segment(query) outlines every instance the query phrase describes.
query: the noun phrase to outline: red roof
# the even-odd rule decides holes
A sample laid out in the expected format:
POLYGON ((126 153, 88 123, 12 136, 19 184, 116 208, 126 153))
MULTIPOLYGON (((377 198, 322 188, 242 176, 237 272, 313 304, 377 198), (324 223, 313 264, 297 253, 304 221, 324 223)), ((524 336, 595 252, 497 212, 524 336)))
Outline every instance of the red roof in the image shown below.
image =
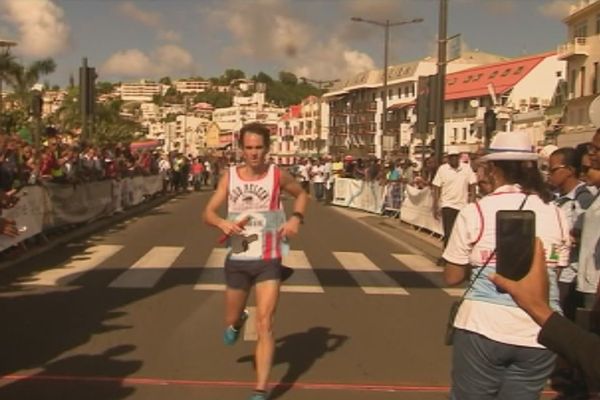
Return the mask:
POLYGON ((479 97, 489 95, 487 84, 492 84, 496 95, 502 94, 511 89, 535 67, 546 58, 555 54, 555 52, 549 52, 540 54, 498 63, 481 66, 449 74, 446 77, 445 100, 452 100, 479 97))
POLYGON ((291 105, 288 109, 288 110, 282 117, 283 120, 293 119, 295 118, 299 118, 301 113, 301 105, 291 105))

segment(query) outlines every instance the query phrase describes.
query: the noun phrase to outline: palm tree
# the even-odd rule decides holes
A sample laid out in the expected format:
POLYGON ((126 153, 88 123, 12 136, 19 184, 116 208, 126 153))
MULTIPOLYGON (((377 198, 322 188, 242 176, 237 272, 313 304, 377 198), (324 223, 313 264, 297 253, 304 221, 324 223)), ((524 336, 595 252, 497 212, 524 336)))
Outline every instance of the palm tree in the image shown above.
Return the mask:
POLYGON ((35 61, 26 67, 26 66, 16 63, 8 71, 6 79, 9 85, 13 88, 15 100, 23 107, 27 107, 29 105, 31 96, 31 89, 39 80, 41 76, 50 74, 56 70, 56 62, 51 58, 44 59, 35 61))
POLYGON ((7 51, 2 51, 0 54, 0 112, 2 112, 4 107, 3 106, 3 100, 1 95, 2 91, 2 85, 5 80, 7 80, 8 76, 14 72, 18 67, 17 63, 14 56, 7 51))

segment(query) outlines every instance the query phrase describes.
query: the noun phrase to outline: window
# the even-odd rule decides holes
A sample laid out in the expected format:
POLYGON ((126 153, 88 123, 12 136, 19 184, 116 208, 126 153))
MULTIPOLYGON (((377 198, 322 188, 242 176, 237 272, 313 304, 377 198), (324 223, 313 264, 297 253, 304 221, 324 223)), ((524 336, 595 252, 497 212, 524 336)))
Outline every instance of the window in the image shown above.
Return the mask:
POLYGON ((410 96, 414 96, 415 94, 415 85, 414 83, 410 83, 409 88, 409 92, 410 96))
POLYGON ((574 69, 572 70, 571 71, 571 75, 569 83, 569 93, 573 95, 575 94, 575 88, 577 75, 577 71, 574 69))
POLYGON ((453 142, 455 143, 458 139, 458 128, 453 128, 453 142))
POLYGON ((462 129, 462 142, 466 142, 467 138, 467 129, 468 128, 464 127, 462 129))
POLYGON ((503 77, 508 76, 510 73, 511 69, 510 68, 506 68, 508 69, 505 69, 501 75, 503 77))
POLYGON ((401 98, 402 96, 402 89, 400 86, 398 89, 398 97, 401 98))
POLYGON ((463 112, 466 112, 467 111, 469 106, 469 102, 468 100, 464 100, 463 103, 463 112))
POLYGON ((484 74, 481 73, 477 74, 475 77, 474 75, 473 81, 478 81, 483 75, 484 74))
POLYGON ((520 66, 515 70, 514 75, 519 75, 521 72, 522 74, 522 72, 524 68, 523 66, 520 66))
POLYGON ((407 86, 405 86, 404 91, 405 96, 408 97, 409 95, 409 87, 407 86))
POLYGON ((498 71, 496 71, 498 70, 494 71, 489 75, 488 79, 493 79, 498 75, 498 71))
POLYGON ((464 80, 463 83, 469 83, 472 79, 473 78, 472 75, 467 76, 464 80))
POLYGON ((574 29, 573 34, 574 32, 573 38, 583 37, 587 37, 587 23, 585 22, 583 22, 578 25, 574 27, 574 29))
POLYGON ((454 101, 453 104, 453 112, 456 113, 459 111, 459 103, 458 101, 454 101))

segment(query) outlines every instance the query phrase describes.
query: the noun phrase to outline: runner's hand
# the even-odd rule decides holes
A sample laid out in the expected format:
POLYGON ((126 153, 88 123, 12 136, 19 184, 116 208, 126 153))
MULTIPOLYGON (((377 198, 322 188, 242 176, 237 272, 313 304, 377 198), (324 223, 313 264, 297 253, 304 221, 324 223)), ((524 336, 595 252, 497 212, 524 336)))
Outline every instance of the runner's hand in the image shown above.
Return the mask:
POLYGON ((0 216, 0 234, 3 235, 10 237, 14 237, 18 236, 18 230, 17 230, 15 221, 10 219, 2 218, 0 216))
POLYGON ((300 225, 300 220, 299 222, 298 218, 292 217, 294 218, 291 218, 280 227, 278 231, 280 237, 286 238, 290 238, 294 236, 298 233, 300 225))
POLYGON ((238 235, 242 233, 244 229, 241 227, 235 222, 227 220, 223 220, 218 226, 226 236, 238 235))

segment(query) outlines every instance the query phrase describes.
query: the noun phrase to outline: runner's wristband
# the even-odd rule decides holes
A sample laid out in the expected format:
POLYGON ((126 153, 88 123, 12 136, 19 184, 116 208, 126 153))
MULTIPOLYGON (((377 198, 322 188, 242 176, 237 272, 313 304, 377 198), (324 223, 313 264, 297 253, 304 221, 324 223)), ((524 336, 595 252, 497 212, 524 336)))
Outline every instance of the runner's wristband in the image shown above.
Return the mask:
POLYGON ((304 225, 304 215, 302 213, 298 212, 293 212, 291 215, 291 217, 297 217, 302 225, 303 223, 304 225))

